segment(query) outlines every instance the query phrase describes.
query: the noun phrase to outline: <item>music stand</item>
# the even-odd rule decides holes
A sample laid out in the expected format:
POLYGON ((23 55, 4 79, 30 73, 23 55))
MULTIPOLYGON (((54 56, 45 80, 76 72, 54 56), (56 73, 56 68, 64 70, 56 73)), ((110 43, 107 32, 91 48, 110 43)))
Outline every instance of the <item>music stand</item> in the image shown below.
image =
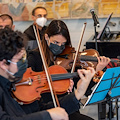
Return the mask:
MULTIPOLYGON (((100 80, 97 84, 91 95, 89 96, 87 102, 85 103, 83 108, 87 105, 93 104, 95 103, 99 103, 105 101, 112 100, 110 99, 116 98, 120 96, 120 67, 116 67, 114 68, 108 68, 100 80)), ((111 111, 109 111, 110 113, 109 119, 111 120, 111 111)))

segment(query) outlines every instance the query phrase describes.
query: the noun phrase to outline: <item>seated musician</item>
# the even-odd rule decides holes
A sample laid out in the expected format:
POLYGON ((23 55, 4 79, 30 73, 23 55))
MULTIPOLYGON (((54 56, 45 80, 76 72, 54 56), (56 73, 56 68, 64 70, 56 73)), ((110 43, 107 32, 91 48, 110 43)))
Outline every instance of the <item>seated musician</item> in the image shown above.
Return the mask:
MULTIPOLYGON (((72 46, 71 43, 70 37, 68 29, 66 25, 63 21, 59 20, 53 20, 49 25, 45 33, 44 39, 42 41, 42 45, 44 50, 45 56, 49 67, 50 66, 56 64, 56 60, 57 56, 58 55, 65 49, 65 45, 72 46)), ((43 65, 39 51, 39 49, 37 48, 29 53, 28 58, 28 67, 31 67, 33 71, 34 71, 38 72, 43 70, 43 65)), ((100 57, 99 59, 98 57, 98 63, 99 63, 96 68, 96 72, 103 69, 109 62, 109 58, 104 57, 100 57)), ((65 62, 60 62, 62 63, 58 64, 66 68, 66 66, 74 59, 65 59, 64 58, 65 62)), ((45 102, 47 102, 51 100, 51 95, 46 93, 41 95, 43 97, 45 102)), ((79 78, 78 79, 73 82, 71 79, 71 86, 69 88, 69 92, 71 92, 73 87, 74 82, 75 82, 75 86, 77 87, 77 83, 79 78)), ((76 119, 76 120, 81 118, 82 119, 86 119, 88 120, 93 118, 87 118, 87 116, 76 114, 79 116, 76 119)), ((70 118, 72 118, 74 119, 71 115, 70 118)), ((88 92, 87 93, 88 95, 88 92)))

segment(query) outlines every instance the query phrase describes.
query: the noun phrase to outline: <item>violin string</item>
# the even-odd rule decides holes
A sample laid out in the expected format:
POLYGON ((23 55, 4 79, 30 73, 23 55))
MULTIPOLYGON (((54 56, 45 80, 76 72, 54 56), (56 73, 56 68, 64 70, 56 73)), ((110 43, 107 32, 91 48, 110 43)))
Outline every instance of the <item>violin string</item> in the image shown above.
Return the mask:
MULTIPOLYGON (((37 75, 33 77, 34 82, 43 81, 44 82, 45 81, 46 83, 47 79, 46 74, 42 74, 42 78, 41 75, 37 75)), ((27 80, 28 80, 28 79, 27 78, 27 80)), ((24 79, 24 81, 25 81, 25 80, 24 79)))
MULTIPOLYGON (((41 80, 44 81, 42 80, 47 81, 47 77, 45 76, 44 75, 41 79, 41 77, 38 79, 36 75, 33 79, 36 83, 37 82, 41 80)), ((25 79, 22 81, 27 81, 29 79, 25 79)))
MULTIPOLYGON (((33 80, 36 82, 43 80, 41 81, 47 81, 47 79, 46 74, 42 74, 42 78, 41 76, 40 78, 41 75, 37 75, 33 77, 33 80)), ((24 79, 24 81, 25 81, 25 80, 24 79)))
POLYGON ((37 78, 34 80, 37 82, 42 80, 43 81, 47 81, 47 79, 46 74, 42 74, 42 78, 41 75, 38 75, 33 78, 37 78))

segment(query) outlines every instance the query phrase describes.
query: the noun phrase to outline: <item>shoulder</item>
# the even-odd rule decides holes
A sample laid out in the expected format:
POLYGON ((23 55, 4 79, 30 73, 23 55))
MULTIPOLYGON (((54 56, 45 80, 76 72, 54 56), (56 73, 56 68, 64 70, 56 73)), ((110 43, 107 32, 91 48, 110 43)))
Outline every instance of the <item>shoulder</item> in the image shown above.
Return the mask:
POLYGON ((28 67, 31 67, 33 71, 40 72, 38 71, 42 71, 42 61, 39 51, 31 51, 30 53, 29 51, 28 60, 28 67))
POLYGON ((31 50, 33 51, 29 51, 28 54, 28 60, 33 60, 37 61, 41 59, 41 57, 39 51, 31 50))
POLYGON ((44 26, 41 31, 41 32, 45 32, 45 31, 47 28, 47 26, 44 26))
POLYGON ((40 56, 40 55, 39 51, 35 50, 31 50, 30 52, 29 50, 28 57, 31 56, 40 56))
POLYGON ((29 51, 28 54, 28 61, 33 61, 34 60, 37 64, 39 62, 40 64, 42 60, 41 57, 40 52, 37 50, 31 50, 33 51, 29 51))
POLYGON ((28 27, 24 32, 30 41, 31 40, 36 40, 35 33, 34 35, 33 23, 30 27, 29 25, 29 29, 28 27))
POLYGON ((33 24, 29 26, 24 32, 25 34, 26 32, 26 34, 32 30, 33 30, 33 24))
POLYGON ((47 28, 47 26, 44 26, 43 29, 46 30, 47 28))

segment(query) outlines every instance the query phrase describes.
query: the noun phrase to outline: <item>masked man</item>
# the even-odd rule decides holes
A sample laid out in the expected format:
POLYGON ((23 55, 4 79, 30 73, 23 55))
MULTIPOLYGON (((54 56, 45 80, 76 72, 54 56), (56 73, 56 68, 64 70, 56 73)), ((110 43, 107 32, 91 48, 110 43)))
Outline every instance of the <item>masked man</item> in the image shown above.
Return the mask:
POLYGON ((46 29, 46 26, 45 25, 47 21, 47 12, 46 8, 42 7, 37 7, 33 9, 32 14, 32 18, 34 22, 32 25, 27 28, 24 32, 27 36, 29 40, 36 40, 35 34, 34 31, 33 27, 37 22, 38 27, 41 40, 42 40, 42 38, 46 29))

